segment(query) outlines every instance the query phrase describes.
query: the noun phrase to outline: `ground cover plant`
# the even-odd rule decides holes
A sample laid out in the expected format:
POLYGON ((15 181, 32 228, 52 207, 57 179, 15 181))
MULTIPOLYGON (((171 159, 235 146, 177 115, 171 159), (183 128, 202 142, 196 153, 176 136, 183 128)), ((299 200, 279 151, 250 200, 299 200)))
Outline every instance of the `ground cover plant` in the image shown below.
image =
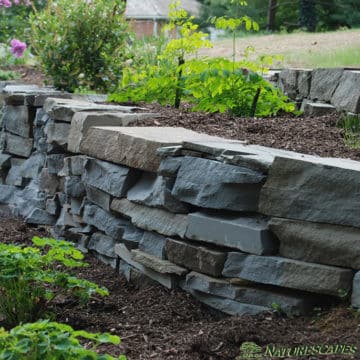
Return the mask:
MULTIPOLYGON (((205 34, 198 30, 198 25, 193 22, 193 17, 189 16, 185 10, 181 8, 179 2, 174 2, 169 13, 170 24, 165 29, 170 32, 177 29, 179 36, 169 41, 158 56, 156 64, 147 64, 131 66, 124 69, 121 85, 116 93, 109 96, 109 101, 121 102, 132 101, 157 101, 161 104, 171 104, 178 109, 182 100, 191 103, 194 110, 198 110, 210 112, 230 112, 237 115, 258 116, 276 115, 279 111, 294 112, 295 106, 279 91, 263 79, 262 75, 267 72, 269 65, 273 63, 273 57, 264 56, 257 62, 249 60, 248 55, 240 61, 236 61, 235 56, 236 49, 235 44, 236 30, 243 26, 248 30, 258 30, 258 25, 245 15, 237 18, 222 17, 213 19, 215 26, 222 29, 226 29, 233 32, 233 52, 232 59, 218 58, 211 59, 196 56, 201 48, 211 48, 211 42, 207 40, 205 34)), ((239 1, 239 6, 244 5, 245 1, 239 1)))

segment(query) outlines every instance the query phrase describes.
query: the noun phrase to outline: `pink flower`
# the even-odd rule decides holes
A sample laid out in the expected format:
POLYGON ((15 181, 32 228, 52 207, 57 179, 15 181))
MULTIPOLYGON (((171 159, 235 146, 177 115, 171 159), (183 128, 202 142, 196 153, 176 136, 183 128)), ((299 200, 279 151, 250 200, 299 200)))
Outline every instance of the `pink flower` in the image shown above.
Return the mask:
POLYGON ((11 0, 0 0, 0 8, 3 7, 11 7, 12 5, 13 4, 9 1, 11 0))
POLYGON ((11 53, 18 58, 22 57, 25 50, 26 50, 27 46, 26 44, 22 42, 17 39, 14 39, 10 41, 11 47, 11 53))

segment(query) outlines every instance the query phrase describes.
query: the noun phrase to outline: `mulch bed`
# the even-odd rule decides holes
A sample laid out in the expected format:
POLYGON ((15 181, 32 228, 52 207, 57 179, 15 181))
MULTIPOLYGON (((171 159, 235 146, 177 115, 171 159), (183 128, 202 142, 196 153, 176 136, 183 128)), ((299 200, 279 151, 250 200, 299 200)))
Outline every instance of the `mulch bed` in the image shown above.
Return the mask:
MULTIPOLYGON (((124 352, 130 360, 148 359, 205 360, 234 360, 240 353, 240 347, 243 342, 254 342, 264 348, 269 344, 294 347, 300 345, 345 344, 357 346, 360 351, 360 327, 359 314, 352 310, 347 309, 347 303, 330 310, 323 310, 310 317, 288 318, 272 313, 257 316, 231 317, 224 317, 205 307, 181 290, 168 290, 159 285, 151 284, 140 289, 128 283, 111 268, 100 262, 91 255, 87 255, 86 260, 90 266, 77 271, 78 275, 108 288, 111 296, 92 300, 86 307, 82 308, 75 302, 68 301, 58 305, 55 311, 57 320, 71 325, 75 328, 93 331, 106 331, 119 335, 123 340, 120 347, 107 346, 102 349, 116 355, 124 352)), ((29 243, 33 235, 44 236, 48 235, 46 227, 35 228, 26 226, 21 220, 12 218, 4 208, 0 208, 0 241, 10 243, 29 243)), ((301 357, 305 359, 360 359, 360 352, 355 356, 325 356, 301 357)), ((295 359, 288 357, 284 359, 295 359)))

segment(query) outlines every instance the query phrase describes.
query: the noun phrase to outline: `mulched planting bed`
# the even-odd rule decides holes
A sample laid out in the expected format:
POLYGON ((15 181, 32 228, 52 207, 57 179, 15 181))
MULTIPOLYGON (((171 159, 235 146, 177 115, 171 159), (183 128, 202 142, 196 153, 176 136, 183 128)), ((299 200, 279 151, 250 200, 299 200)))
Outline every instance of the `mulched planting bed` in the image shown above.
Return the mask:
MULTIPOLYGON (((356 345, 360 351, 360 316, 353 310, 347 309, 348 304, 344 304, 331 310, 320 312, 310 317, 288 318, 272 313, 268 313, 258 316, 224 317, 205 307, 181 290, 168 290, 158 285, 152 284, 139 289, 128 283, 111 268, 101 263, 90 254, 85 257, 90 266, 76 271, 79 276, 96 282, 110 290, 110 296, 92 300, 84 309, 70 299, 59 303, 55 311, 57 321, 68 323, 77 329, 83 329, 91 331, 107 331, 118 335, 123 339, 121 347, 108 346, 104 349, 114 355, 125 353, 130 360, 147 359, 177 359, 181 360, 220 359, 235 359, 240 353, 240 347, 243 342, 254 342, 264 348, 268 345, 291 346, 308 345, 339 344, 356 345)), ((0 207, 0 241, 10 243, 29 243, 33 235, 48 236, 47 229, 43 227, 27 227, 22 220, 12 218, 5 207, 0 207)), ((345 356, 324 356, 300 357, 304 359, 360 359, 360 352, 353 357, 345 356)), ((289 356, 284 359, 295 359, 289 356)))

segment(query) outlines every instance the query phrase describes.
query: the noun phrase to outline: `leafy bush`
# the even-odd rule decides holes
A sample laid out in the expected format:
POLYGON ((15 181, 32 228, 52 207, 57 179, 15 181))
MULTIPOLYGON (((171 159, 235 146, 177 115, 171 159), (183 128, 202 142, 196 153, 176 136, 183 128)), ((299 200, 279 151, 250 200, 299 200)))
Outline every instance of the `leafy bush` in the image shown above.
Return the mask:
POLYGON ((120 356, 116 358, 109 355, 104 355, 100 354, 96 351, 99 345, 104 344, 111 344, 118 345, 120 341, 119 337, 106 333, 102 334, 98 333, 94 334, 82 330, 78 331, 73 330, 70 326, 45 320, 18 326, 8 332, 0 328, 0 360, 98 360, 126 360, 126 356, 120 356), (89 343, 85 346, 81 344, 81 340, 86 340, 93 346, 89 349, 89 343))
POLYGON ((70 243, 53 239, 33 237, 34 247, 25 247, 17 245, 0 244, 0 314, 4 319, 5 326, 14 326, 19 323, 34 321, 47 312, 57 297, 72 295, 77 297, 85 304, 93 294, 107 295, 108 291, 89 281, 78 278, 62 271, 59 266, 69 268, 87 266, 82 260, 84 255, 70 243))
POLYGON ((60 89, 74 92, 76 88, 83 87, 100 92, 106 92, 114 86, 120 79, 128 27, 123 15, 124 5, 123 0, 98 0, 94 1, 74 0, 49 0, 46 8, 42 11, 36 11, 31 17, 31 44, 43 67, 46 74, 52 78, 55 86, 60 89))

